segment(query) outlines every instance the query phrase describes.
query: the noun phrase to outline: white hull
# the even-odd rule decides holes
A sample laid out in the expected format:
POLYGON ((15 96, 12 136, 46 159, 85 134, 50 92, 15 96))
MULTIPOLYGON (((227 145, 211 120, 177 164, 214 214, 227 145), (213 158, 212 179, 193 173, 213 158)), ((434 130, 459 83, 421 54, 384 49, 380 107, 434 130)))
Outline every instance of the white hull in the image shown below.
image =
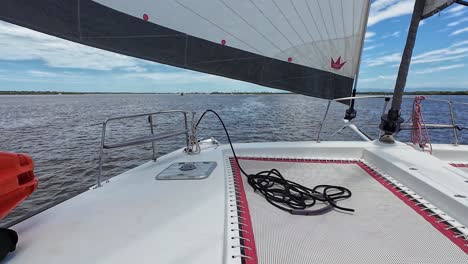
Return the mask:
MULTIPOLYGON (((232 154, 229 145, 217 145, 207 140, 201 144, 202 150, 198 155, 187 155, 179 150, 152 161, 112 178, 100 188, 94 188, 43 212, 12 227, 19 234, 20 238, 16 251, 9 254, 4 263, 218 263, 241 263, 241 252, 233 237, 239 237, 239 231, 230 226, 230 220, 236 217, 229 209, 233 201, 230 197, 232 173, 229 160, 232 154), (200 180, 173 180, 167 181, 155 180, 155 176, 175 162, 215 161, 218 165, 208 178, 200 180)), ((238 156, 295 160, 320 160, 363 161, 381 174, 404 185, 413 196, 433 207, 435 212, 461 228, 458 232, 466 232, 464 226, 468 226, 468 198, 468 173, 461 168, 454 167, 449 163, 468 164, 468 146, 433 145, 434 155, 418 151, 403 143, 388 145, 377 142, 280 142, 276 143, 251 143, 234 145, 238 156)), ((457 252, 452 260, 468 259, 468 255, 456 244, 448 252, 457 252)), ((347 204, 352 207, 354 197, 361 191, 356 189, 347 204)), ((295 216, 316 219, 324 216, 295 216)), ((407 257, 418 259, 409 252, 407 257)), ((252 187, 244 183, 245 190, 252 187)), ((258 263, 267 263, 260 258, 258 263)), ((308 170, 303 174, 314 174, 308 170)), ((266 208, 272 206, 265 201, 266 208)), ((361 239, 367 239, 365 234, 361 239)), ((334 211, 329 214, 338 214, 334 211)))

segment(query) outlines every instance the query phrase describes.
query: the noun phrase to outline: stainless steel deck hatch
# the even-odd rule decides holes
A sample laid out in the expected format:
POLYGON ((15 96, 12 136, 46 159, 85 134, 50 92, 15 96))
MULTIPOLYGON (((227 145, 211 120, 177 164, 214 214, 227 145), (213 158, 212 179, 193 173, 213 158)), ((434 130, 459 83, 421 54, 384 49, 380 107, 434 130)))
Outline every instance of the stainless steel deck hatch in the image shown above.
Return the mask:
POLYGON ((211 172, 217 167, 217 163, 212 161, 207 161, 205 162, 180 162, 174 163, 161 172, 156 176, 156 180, 197 180, 204 179, 210 176, 211 172))

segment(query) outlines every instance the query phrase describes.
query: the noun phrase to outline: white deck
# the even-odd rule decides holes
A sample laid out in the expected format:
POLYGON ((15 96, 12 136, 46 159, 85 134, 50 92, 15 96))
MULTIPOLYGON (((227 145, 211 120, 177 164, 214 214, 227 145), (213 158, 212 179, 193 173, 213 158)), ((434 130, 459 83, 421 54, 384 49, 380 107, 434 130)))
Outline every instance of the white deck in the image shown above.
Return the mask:
MULTIPOLYGON (((101 188, 92 189, 33 217, 13 227, 19 234, 20 239, 16 250, 6 258, 5 263, 202 263, 241 263, 230 257, 233 253, 226 239, 230 234, 226 227, 227 211, 226 177, 228 173, 227 158, 230 154, 228 147, 203 144, 202 154, 189 156, 177 151, 161 158, 156 162, 150 162, 113 178, 101 188), (203 180, 183 181, 156 181, 155 176, 171 164, 183 161, 216 161, 218 165, 209 178, 203 180)), ((465 226, 468 226, 468 199, 455 197, 460 194, 468 197, 468 173, 449 165, 449 161, 468 162, 468 147, 435 146, 435 156, 419 152, 404 144, 385 145, 375 142, 326 142, 320 143, 308 142, 235 144, 238 154, 244 156, 298 158, 344 159, 363 159, 402 183, 465 226), (456 148, 457 152, 450 151, 456 148)))

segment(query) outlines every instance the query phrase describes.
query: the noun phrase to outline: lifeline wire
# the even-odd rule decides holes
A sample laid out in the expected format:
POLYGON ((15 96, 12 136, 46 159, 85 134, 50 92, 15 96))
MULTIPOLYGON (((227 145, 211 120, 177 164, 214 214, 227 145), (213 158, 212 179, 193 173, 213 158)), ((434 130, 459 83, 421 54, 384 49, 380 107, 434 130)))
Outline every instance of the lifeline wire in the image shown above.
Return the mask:
POLYGON ((196 129, 206 113, 210 112, 216 115, 223 127, 230 145, 235 160, 241 172, 247 177, 249 185, 256 191, 262 194, 269 203, 278 208, 294 215, 318 215, 326 213, 334 209, 337 209, 354 213, 354 209, 342 207, 337 205, 337 201, 349 198, 352 194, 350 190, 344 187, 329 185, 318 185, 311 189, 307 187, 286 179, 282 175, 278 170, 272 169, 269 171, 262 171, 256 174, 249 174, 244 171, 239 162, 235 152, 227 129, 221 117, 214 110, 206 110, 201 116, 195 127, 196 129), (312 210, 307 208, 313 207, 318 200, 327 204, 319 209, 312 210))

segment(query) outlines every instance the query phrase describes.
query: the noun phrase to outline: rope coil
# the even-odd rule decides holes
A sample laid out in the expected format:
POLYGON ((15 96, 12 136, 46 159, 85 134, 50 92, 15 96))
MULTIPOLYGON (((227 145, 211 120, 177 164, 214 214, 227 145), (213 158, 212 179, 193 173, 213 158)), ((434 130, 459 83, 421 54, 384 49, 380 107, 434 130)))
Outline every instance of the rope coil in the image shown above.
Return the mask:
POLYGON ((226 127, 220 116, 214 110, 206 110, 201 116, 195 127, 195 131, 206 113, 210 112, 216 115, 222 125, 233 153, 234 159, 240 170, 247 178, 249 185, 257 192, 263 195, 268 202, 274 206, 282 210, 290 213, 294 215, 320 215, 328 212, 334 209, 350 212, 354 212, 354 209, 342 207, 337 205, 338 201, 350 198, 352 194, 350 190, 344 187, 328 185, 318 185, 313 188, 309 188, 289 180, 285 179, 279 171, 275 169, 268 171, 263 171, 256 174, 249 174, 244 171, 239 162, 226 127), (318 200, 325 204, 320 208, 312 210, 308 208, 315 206, 318 200))

